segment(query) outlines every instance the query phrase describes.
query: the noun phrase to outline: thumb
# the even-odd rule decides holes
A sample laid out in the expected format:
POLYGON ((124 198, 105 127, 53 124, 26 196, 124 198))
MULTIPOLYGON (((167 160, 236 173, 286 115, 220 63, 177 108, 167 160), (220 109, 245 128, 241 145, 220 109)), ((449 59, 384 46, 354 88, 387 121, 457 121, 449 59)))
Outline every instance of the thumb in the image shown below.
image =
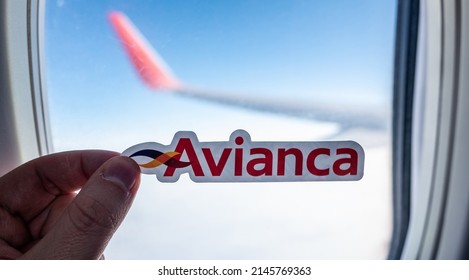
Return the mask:
POLYGON ((137 191, 140 180, 140 173, 138 165, 132 160, 126 157, 118 156, 107 161, 94 173, 76 197, 69 205, 51 231, 26 254, 23 258, 44 259, 98 259, 102 254, 108 242, 123 220, 131 205, 137 191))

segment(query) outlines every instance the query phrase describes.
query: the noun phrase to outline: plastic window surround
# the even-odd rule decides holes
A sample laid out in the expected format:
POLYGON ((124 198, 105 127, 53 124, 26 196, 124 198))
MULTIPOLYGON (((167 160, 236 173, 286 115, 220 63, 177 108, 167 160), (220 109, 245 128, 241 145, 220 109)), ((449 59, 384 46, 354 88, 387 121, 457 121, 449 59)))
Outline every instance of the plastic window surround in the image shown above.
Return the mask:
POLYGON ((418 0, 413 1, 401 0, 398 3, 398 14, 396 32, 395 59, 394 66, 393 117, 393 156, 392 160, 393 184, 393 228, 392 239, 388 259, 400 259, 406 238, 409 223, 410 211, 411 155, 412 113, 417 45, 420 4, 418 0))
POLYGON ((433 0, 431 1, 422 1, 422 26, 420 31, 425 34, 419 38, 419 56, 417 64, 416 100, 414 108, 412 151, 412 194, 409 230, 402 256, 406 259, 458 259, 467 257, 467 243, 469 198, 467 194, 467 183, 469 175, 467 169, 469 159, 467 145, 469 134, 466 122, 469 114, 467 92, 467 80, 469 44, 467 29, 467 19, 469 15, 469 5, 467 1, 455 0, 433 0))
POLYGON ((8 152, 7 159, 8 163, 1 163, 0 172, 4 173, 26 161, 48 153, 50 147, 49 143, 47 114, 41 75, 45 72, 41 68, 41 62, 43 58, 43 30, 45 1, 31 0, 6 0, 0 2, 1 27, 2 67, 0 75, 0 89, 2 93, 2 105, 8 106, 8 110, 3 113, 2 124, 6 123, 2 144, 8 152))

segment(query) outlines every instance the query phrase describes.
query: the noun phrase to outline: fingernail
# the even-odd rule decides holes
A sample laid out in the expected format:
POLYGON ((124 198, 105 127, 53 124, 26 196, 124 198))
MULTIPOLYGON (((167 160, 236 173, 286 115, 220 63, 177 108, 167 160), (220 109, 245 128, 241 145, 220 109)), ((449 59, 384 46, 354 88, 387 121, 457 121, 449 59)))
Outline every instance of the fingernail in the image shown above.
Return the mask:
POLYGON ((138 174, 135 165, 130 159, 126 157, 119 156, 111 159, 109 161, 104 168, 102 175, 103 179, 110 181, 123 187, 125 190, 130 191, 133 187, 137 178, 138 174))

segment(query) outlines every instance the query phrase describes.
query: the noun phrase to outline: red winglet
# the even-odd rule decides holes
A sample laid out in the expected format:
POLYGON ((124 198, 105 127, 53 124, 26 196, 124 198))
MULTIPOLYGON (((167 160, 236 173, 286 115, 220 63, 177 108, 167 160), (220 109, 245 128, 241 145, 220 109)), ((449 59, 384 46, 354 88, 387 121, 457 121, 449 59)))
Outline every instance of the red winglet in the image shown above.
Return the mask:
POLYGON ((174 90, 181 87, 181 83, 173 76, 164 62, 157 53, 145 39, 127 17, 122 12, 113 11, 108 14, 108 18, 119 38, 129 57, 136 69, 139 75, 148 86, 153 89, 163 89, 174 90))

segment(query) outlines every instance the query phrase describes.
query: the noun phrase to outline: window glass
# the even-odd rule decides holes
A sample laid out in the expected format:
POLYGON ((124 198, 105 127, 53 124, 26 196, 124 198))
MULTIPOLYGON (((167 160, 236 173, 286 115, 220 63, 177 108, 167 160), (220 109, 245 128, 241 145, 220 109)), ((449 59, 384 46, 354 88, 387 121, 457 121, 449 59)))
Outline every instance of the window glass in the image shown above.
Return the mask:
POLYGON ((50 0, 46 8, 46 77, 54 151, 82 149, 103 149, 121 151, 138 143, 153 141, 168 145, 177 131, 188 130, 196 132, 200 141, 226 141, 234 130, 243 129, 249 132, 253 141, 276 141, 353 140, 361 144, 365 151, 365 174, 362 180, 355 182, 331 182, 212 184, 194 183, 185 175, 175 184, 161 183, 152 175, 143 175, 139 194, 126 219, 107 248, 106 257, 112 259, 260 259, 386 258, 391 236, 391 157, 390 125, 396 2, 392 0, 380 1, 371 0, 349 1, 271 0, 203 1, 197 0, 113 1, 50 0), (205 89, 216 95, 253 96, 262 100, 284 100, 293 104, 312 104, 325 109, 326 115, 319 118, 315 114, 273 113, 183 96, 169 90, 155 90, 148 87, 137 74, 107 18, 110 11, 120 11, 129 18, 180 80, 200 90, 205 89))

